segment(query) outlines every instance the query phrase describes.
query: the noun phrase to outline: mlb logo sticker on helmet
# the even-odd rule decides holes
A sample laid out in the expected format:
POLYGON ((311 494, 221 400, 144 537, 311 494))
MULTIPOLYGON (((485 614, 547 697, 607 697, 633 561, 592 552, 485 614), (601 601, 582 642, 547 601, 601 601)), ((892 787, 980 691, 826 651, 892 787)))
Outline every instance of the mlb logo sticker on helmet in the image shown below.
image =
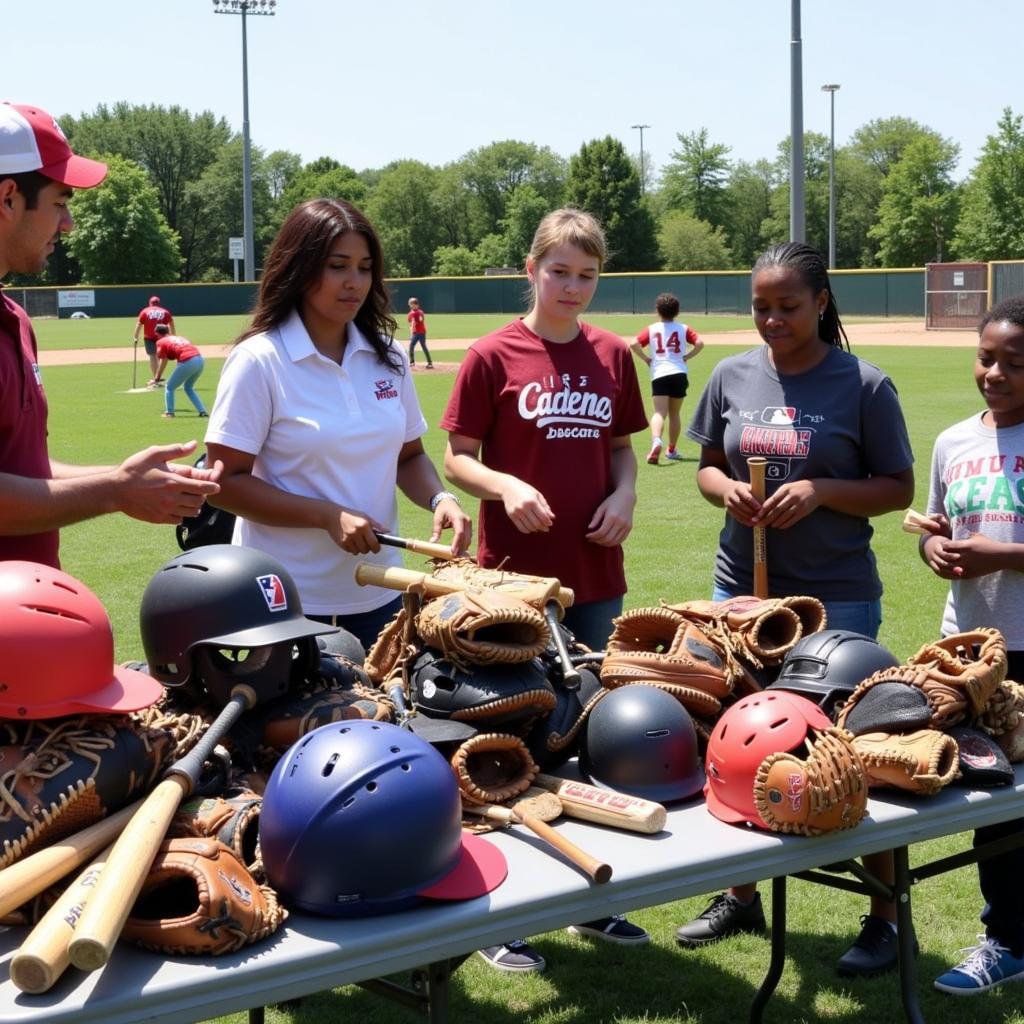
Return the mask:
POLYGON ((261 589, 270 611, 274 612, 285 611, 289 608, 284 585, 277 574, 267 574, 257 577, 257 582, 261 589))

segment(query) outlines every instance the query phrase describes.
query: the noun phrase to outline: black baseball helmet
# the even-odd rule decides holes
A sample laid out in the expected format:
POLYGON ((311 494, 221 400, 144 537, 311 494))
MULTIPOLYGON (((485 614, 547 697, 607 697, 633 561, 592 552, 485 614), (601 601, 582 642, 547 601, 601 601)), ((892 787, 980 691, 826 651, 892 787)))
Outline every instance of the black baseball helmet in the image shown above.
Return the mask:
POLYGON ((680 702, 668 692, 647 684, 633 684, 611 690, 597 702, 588 716, 580 746, 579 767, 594 785, 662 803, 687 799, 702 789, 705 778, 698 751, 696 732, 689 714, 680 702))
POLYGON ((777 677, 767 689, 781 689, 802 695, 820 705, 827 715, 833 717, 837 708, 853 691, 859 683, 877 671, 900 664, 889 650, 871 637, 847 630, 827 629, 806 636, 796 643, 786 656, 777 677))
POLYGON ((279 562, 257 549, 232 545, 211 545, 177 555, 156 572, 145 589, 140 606, 140 633, 150 673, 168 686, 188 683, 200 668, 199 651, 203 652, 203 680, 194 680, 213 692, 211 683, 237 681, 238 677, 259 669, 280 671, 281 664, 291 664, 298 650, 304 663, 315 664, 320 654, 314 636, 335 632, 333 627, 305 618, 293 578, 279 562), (284 653, 268 650, 279 645, 284 653))

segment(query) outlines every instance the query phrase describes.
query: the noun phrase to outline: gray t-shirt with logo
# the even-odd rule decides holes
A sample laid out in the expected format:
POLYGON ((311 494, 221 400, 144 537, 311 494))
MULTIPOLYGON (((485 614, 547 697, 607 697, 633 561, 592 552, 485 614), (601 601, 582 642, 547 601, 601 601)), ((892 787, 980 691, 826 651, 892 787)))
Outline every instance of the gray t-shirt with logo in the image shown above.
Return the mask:
MULTIPOLYGON (((824 359, 809 371, 795 375, 779 374, 769 360, 767 345, 719 361, 701 396, 686 434, 700 445, 724 451, 732 478, 748 480, 747 457, 766 457, 766 491, 769 495, 782 483, 807 478, 860 479, 906 471, 914 462, 905 422, 893 383, 879 368, 837 348, 831 348, 824 359)), ((873 531, 868 519, 820 507, 787 530, 767 529, 768 580, 772 597, 808 593, 824 601, 865 601, 880 598, 882 589, 870 543, 873 531)), ((753 592, 752 530, 726 515, 715 563, 715 584, 736 593, 753 592)))

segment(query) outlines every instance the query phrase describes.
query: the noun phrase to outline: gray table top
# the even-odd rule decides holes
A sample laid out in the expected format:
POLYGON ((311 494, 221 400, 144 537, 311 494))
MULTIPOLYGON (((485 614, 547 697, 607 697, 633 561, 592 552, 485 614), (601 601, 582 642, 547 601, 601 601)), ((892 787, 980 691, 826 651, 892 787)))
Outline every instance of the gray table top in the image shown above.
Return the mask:
POLYGON ((615 868, 612 881, 600 887, 522 828, 490 836, 508 857, 509 877, 490 895, 463 903, 426 905, 403 913, 358 920, 323 919, 294 913, 284 928, 267 942, 233 955, 202 960, 164 957, 121 944, 105 970, 86 975, 71 968, 49 994, 22 995, 9 979, 9 963, 25 933, 21 928, 0 932, 0 1023, 45 1021, 105 1024, 134 1021, 177 1022, 197 1021, 423 965, 522 935, 536 934, 584 920, 720 890, 726 886, 793 873, 856 856, 953 834, 1021 815, 1024 810, 1024 765, 1019 765, 1014 787, 977 791, 952 786, 931 799, 892 794, 870 799, 869 816, 854 829, 815 838, 781 836, 720 823, 700 800, 670 808, 666 830, 655 836, 642 836, 561 818, 558 830, 615 868))

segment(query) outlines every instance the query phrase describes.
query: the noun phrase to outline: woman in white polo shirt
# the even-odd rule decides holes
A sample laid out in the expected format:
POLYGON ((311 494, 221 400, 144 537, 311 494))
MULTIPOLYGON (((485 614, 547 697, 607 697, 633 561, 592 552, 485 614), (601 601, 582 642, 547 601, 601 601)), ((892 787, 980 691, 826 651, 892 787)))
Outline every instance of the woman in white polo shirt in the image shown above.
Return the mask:
POLYGON ((392 591, 358 586, 353 578, 356 564, 365 557, 379 564, 401 564, 396 549, 381 549, 373 531, 398 532, 396 486, 413 502, 434 512, 432 540, 451 527, 453 552, 468 548, 472 525, 454 496, 445 490, 421 443, 426 429, 404 351, 392 341, 396 324, 389 314, 380 243, 371 224, 354 206, 342 200, 317 199, 301 204, 289 214, 266 255, 257 304, 250 327, 240 336, 223 369, 206 437, 209 458, 224 464, 217 504, 238 516, 232 542, 259 548, 281 561, 295 578, 306 615, 346 628, 367 648, 401 603, 392 591))

